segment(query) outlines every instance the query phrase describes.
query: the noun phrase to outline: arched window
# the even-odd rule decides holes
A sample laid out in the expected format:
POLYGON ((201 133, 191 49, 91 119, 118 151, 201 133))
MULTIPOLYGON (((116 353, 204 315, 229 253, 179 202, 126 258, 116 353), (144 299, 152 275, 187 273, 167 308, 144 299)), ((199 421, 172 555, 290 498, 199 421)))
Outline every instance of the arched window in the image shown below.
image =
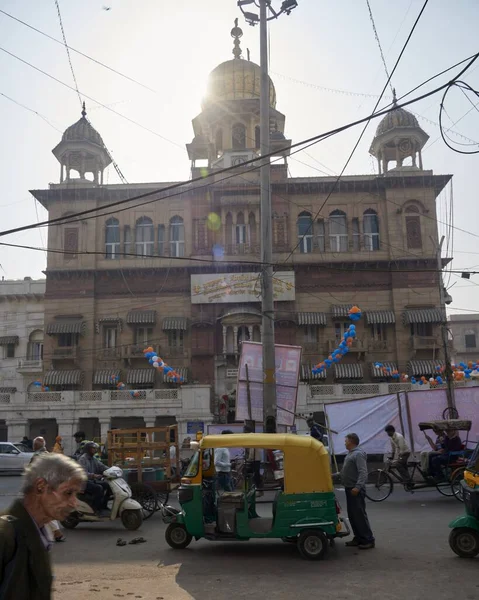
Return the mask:
POLYGON ((221 153, 223 150, 223 131, 220 127, 216 132, 215 139, 216 150, 217 154, 221 153))
POLYGON ((154 250, 154 229, 152 221, 149 217, 142 217, 136 221, 135 237, 136 253, 142 256, 153 256, 154 250))
POLYGON ((364 245, 365 250, 372 251, 379 250, 380 243, 379 232, 379 223, 377 213, 372 209, 367 209, 363 215, 363 223, 364 245))
POLYGON ((244 246, 247 242, 247 226, 245 222, 244 214, 241 212, 237 214, 235 229, 235 240, 236 244, 244 246))
POLYGON ((405 210, 406 214, 405 218, 406 238, 407 249, 422 249, 422 241, 421 224, 420 209, 415 205, 410 204, 405 210))
POLYGON ((175 257, 184 257, 184 244, 185 240, 183 219, 179 216, 175 216, 170 219, 169 235, 170 247, 170 256, 175 257))
POLYGON ((108 259, 114 259, 119 258, 120 248, 120 231, 119 222, 117 218, 111 218, 106 221, 105 228, 105 257, 108 259))
POLYGON ((41 361, 43 358, 43 352, 44 334, 42 330, 35 330, 30 334, 27 349, 27 357, 29 361, 41 361))
POLYGON ((329 222, 329 228, 330 250, 333 252, 348 252, 348 241, 347 220, 346 213, 340 210, 336 210, 330 213, 329 222))
POLYGON ((298 242, 300 253, 312 253, 313 224, 312 215, 308 212, 303 212, 298 215, 297 226, 298 242))
POLYGON ((464 343, 465 347, 467 350, 472 349, 476 349, 477 345, 476 337, 476 333, 474 329, 467 329, 469 330, 465 330, 464 337, 464 343))
POLYGON ((246 127, 240 123, 236 123, 232 128, 232 146, 233 150, 244 150, 246 147, 246 127))
POLYGON ((257 244, 257 240, 256 219, 255 215, 252 211, 249 215, 248 220, 249 233, 250 241, 250 245, 253 246, 257 244))

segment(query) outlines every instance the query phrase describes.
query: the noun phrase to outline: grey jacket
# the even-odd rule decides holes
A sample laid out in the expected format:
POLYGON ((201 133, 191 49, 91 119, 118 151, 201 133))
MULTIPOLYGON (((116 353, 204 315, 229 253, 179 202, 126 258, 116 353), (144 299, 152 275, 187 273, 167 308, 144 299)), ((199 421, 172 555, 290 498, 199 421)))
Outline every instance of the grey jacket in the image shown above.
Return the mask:
POLYGON ((367 479, 368 474, 367 463, 367 454, 358 446, 352 450, 346 455, 343 466, 340 473, 341 481, 345 488, 353 488, 364 489, 367 479))

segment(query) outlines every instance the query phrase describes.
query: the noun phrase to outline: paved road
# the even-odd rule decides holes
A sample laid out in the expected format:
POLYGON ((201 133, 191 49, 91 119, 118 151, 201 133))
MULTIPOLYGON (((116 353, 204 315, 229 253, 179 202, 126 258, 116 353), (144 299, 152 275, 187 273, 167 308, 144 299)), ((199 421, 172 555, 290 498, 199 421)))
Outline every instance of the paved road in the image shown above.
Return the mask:
MULTIPOLYGON (((391 498, 380 504, 367 503, 377 542, 376 550, 366 551, 346 548, 339 541, 326 560, 317 563, 301 560, 294 546, 275 541, 214 543, 205 541, 193 542, 186 551, 173 551, 164 543, 164 525, 157 514, 146 522, 138 533, 125 531, 119 522, 112 525, 80 525, 76 530, 67 532, 68 542, 54 548, 56 600, 77 600, 82 593, 105 600, 124 598, 178 600, 214 598, 218 600, 236 600, 253 596, 257 598, 308 600, 318 597, 331 597, 337 600, 397 600, 422 600, 433 597, 437 600, 451 600, 457 596, 463 600, 474 600, 479 597, 479 559, 467 560, 456 558, 450 550, 447 541, 449 520, 462 512, 462 505, 454 499, 441 497, 436 491, 419 492, 411 496, 396 488, 391 498), (118 536, 129 540, 140 534, 149 540, 145 544, 120 547, 115 546, 118 536)), ((11 499, 1 495, 5 491, 15 492, 20 482, 19 478, 1 478, 0 483, 0 506, 11 499)), ((340 490, 338 497, 344 506, 344 496, 340 490)), ((261 513, 271 510, 270 505, 265 505, 261 513)))

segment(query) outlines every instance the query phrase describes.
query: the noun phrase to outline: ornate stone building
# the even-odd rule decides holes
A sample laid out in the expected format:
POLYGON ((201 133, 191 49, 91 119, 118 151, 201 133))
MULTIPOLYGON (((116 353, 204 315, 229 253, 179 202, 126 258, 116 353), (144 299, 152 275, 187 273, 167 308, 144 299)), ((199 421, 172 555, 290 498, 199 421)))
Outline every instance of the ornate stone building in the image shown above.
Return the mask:
MULTIPOLYGON (((50 219, 65 218, 65 222, 50 227, 49 248, 64 248, 65 254, 49 253, 46 274, 44 381, 52 390, 111 390, 113 376, 119 375, 130 389, 169 387, 143 359, 142 351, 147 344, 155 347, 164 360, 182 373, 187 384, 209 385, 218 397, 234 390, 238 356, 242 340, 261 340, 261 317, 257 283, 260 275, 260 192, 259 171, 254 164, 242 164, 259 156, 259 66, 241 57, 240 30, 234 29, 234 58, 213 69, 200 114, 193 119, 194 138, 186 148, 192 164, 192 177, 209 175, 204 181, 170 189, 172 182, 107 185, 102 173, 111 160, 102 139, 89 122, 84 109, 80 121, 68 128, 53 153, 61 165, 60 182, 31 193, 48 210, 50 219), (149 193, 149 197, 123 204, 118 212, 106 205, 149 193), (82 210, 100 211, 80 217, 67 218, 82 210), (223 174, 220 169, 233 166, 234 170, 223 174)), ((271 140, 275 156, 272 166, 273 244, 276 267, 275 342, 303 346, 303 381, 318 384, 374 382, 385 381, 373 362, 380 361, 415 375, 430 375, 442 358, 439 328, 444 308, 440 306, 435 245, 437 241, 436 198, 452 176, 435 174, 423 166, 421 151, 428 137, 412 114, 398 107, 380 121, 369 152, 378 159, 378 175, 343 176, 337 186, 335 177, 290 177, 286 167, 291 143, 285 135, 285 116, 277 109, 274 83, 270 80, 271 140), (323 379, 312 382, 310 366, 327 356, 336 345, 348 324, 347 310, 356 303, 364 312, 351 353, 323 379)))

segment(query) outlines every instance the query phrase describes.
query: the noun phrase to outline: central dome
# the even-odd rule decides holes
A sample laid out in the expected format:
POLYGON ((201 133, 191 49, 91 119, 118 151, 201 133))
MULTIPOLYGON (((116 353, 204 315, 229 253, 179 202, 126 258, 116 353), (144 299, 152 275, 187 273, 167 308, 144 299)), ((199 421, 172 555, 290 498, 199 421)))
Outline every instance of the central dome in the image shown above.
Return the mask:
MULTIPOLYGON (((256 99, 260 99, 261 77, 261 67, 252 61, 236 58, 219 64, 209 75, 207 92, 202 104, 204 108, 207 104, 235 100, 256 99)), ((270 104, 272 108, 276 108, 276 92, 271 78, 269 78, 270 104)))
POLYGON ((82 113, 82 117, 75 123, 66 129, 62 137, 62 141, 66 142, 77 141, 87 141, 103 148, 104 144, 100 134, 97 132, 86 118, 86 114, 82 113))

